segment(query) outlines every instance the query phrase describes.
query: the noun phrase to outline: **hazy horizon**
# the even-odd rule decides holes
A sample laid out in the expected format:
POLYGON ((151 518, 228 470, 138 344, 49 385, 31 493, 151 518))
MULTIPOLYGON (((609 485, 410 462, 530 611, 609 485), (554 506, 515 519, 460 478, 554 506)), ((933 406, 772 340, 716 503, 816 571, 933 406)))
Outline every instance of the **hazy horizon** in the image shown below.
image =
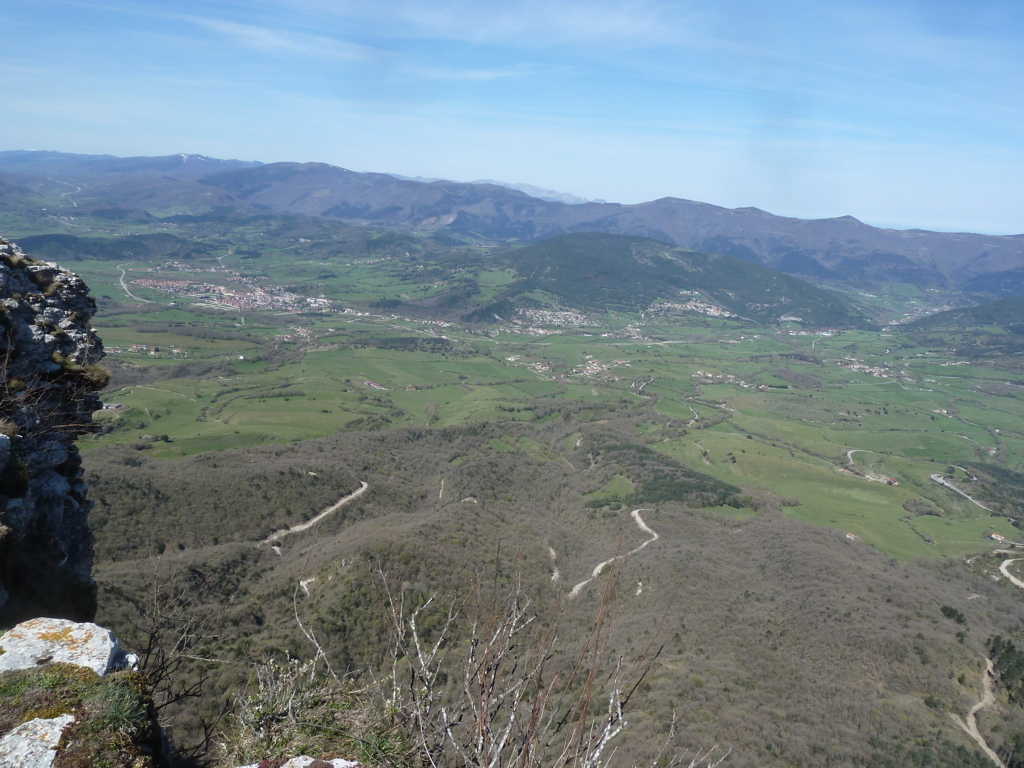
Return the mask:
POLYGON ((322 0, 257 0, 252 3, 185 0, 172 8, 147 0, 108 3, 72 0, 41 0, 0 10, 9 34, 0 77, 8 110, 18 116, 0 128, 3 145, 122 156, 191 153, 262 161, 321 161, 356 170, 461 179, 494 178, 628 204, 670 196, 803 218, 850 215, 877 226, 1008 234, 1024 233, 1024 162, 1020 126, 1024 124, 1024 64, 1019 54, 1024 8, 1005 0, 962 6, 951 1, 837 2, 812 7, 787 1, 770 7, 744 0, 714 5, 653 0, 543 3, 523 0, 488 8, 452 0, 428 6, 402 0, 383 7, 322 0))

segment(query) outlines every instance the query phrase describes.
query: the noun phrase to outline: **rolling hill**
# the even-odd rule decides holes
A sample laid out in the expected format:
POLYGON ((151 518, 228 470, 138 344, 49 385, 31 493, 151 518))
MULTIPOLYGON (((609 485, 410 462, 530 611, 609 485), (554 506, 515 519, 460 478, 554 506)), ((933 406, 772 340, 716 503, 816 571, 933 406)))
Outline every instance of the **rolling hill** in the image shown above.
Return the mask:
POLYGON ((656 301, 678 302, 697 296, 742 317, 773 324, 788 316, 810 325, 867 328, 872 324, 845 299, 804 281, 760 265, 720 255, 687 250, 648 238, 600 233, 586 233, 554 237, 505 254, 503 258, 515 265, 518 278, 501 297, 514 303, 529 291, 541 290, 558 297, 564 303, 577 309, 599 311, 611 308, 641 312, 656 301))
POLYGON ((995 300, 978 306, 936 313, 907 324, 907 329, 958 329, 981 326, 1024 329, 1024 298, 1014 297, 995 300))

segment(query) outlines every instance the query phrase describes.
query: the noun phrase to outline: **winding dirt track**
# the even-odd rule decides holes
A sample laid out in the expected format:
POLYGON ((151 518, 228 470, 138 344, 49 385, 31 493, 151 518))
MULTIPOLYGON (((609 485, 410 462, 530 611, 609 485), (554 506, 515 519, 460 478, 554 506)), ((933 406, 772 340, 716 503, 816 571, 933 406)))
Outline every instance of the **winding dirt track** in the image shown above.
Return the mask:
POLYGON ((575 585, 568 595, 569 599, 576 597, 583 588, 601 574, 603 570, 617 560, 626 558, 640 551, 653 542, 660 538, 658 534, 646 524, 640 516, 640 512, 652 510, 639 508, 631 511, 631 515, 639 528, 652 537, 640 545, 624 554, 616 556, 600 563, 593 569, 591 577, 575 585))
POLYGON ((978 729, 976 717, 977 712, 993 704, 995 700, 993 680, 994 670, 992 659, 986 659, 986 669, 982 675, 983 697, 969 711, 966 718, 966 723, 958 716, 951 713, 951 718, 964 730, 970 735, 993 762, 1001 768, 1007 768, 997 754, 990 748, 978 729))
POLYGON ((557 554, 553 547, 548 546, 548 550, 552 565, 552 574, 551 579, 554 583, 560 579, 560 573, 557 564, 557 554))
POLYGON ((994 511, 980 502, 976 500, 946 479, 942 474, 933 474, 929 476, 933 481, 962 496, 977 506, 987 511, 994 513, 994 511))
POLYGON ((871 453, 875 452, 862 449, 851 449, 846 452, 847 459, 848 461, 848 465, 851 469, 855 469, 855 464, 853 458, 853 454, 858 452, 871 453))
POLYGON ((369 487, 367 482, 363 481, 360 488, 348 495, 344 497, 334 504, 326 508, 313 518, 303 523, 293 526, 289 528, 276 531, 265 539, 259 542, 259 546, 269 544, 282 538, 287 535, 307 530, 346 504, 362 495, 369 487))
MULTIPOLYGON (((989 758, 1001 768, 1005 768, 1005 765, 994 751, 990 748, 978 729, 976 717, 977 712, 993 704, 995 700, 994 693, 994 666, 991 659, 986 659, 986 669, 982 676, 983 690, 983 697, 969 711, 966 718, 966 722, 958 716, 951 713, 951 718, 975 740, 989 758)), ((1019 588, 1024 589, 1024 581, 1016 577, 1009 572, 1009 564, 1023 558, 1011 558, 1003 561, 999 569, 1004 577, 1019 588)))
POLYGON ((1002 574, 1012 583, 1020 588, 1024 589, 1024 581, 1012 575, 1009 571, 1009 564, 1023 558, 1010 558, 1012 559, 1007 559, 1002 562, 999 569, 1002 574))
POLYGON ((125 282, 126 270, 123 268, 132 262, 128 262, 122 265, 118 265, 117 268, 121 273, 119 282, 123 290, 127 296, 141 303, 155 303, 151 301, 137 296, 130 291, 125 282))

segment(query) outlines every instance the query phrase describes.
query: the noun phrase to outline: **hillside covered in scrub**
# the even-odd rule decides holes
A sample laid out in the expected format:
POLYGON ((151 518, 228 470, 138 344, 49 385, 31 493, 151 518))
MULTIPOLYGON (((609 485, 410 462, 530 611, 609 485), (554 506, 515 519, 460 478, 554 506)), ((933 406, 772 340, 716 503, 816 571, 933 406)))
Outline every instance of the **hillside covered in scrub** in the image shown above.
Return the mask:
MULTIPOLYGON (((184 681, 206 680, 203 698, 167 709, 171 734, 184 740, 221 706, 218 691, 236 690, 261 657, 310 657, 318 652, 301 628, 315 636, 335 670, 370 671, 385 663, 389 646, 388 589, 412 608, 447 597, 457 599, 518 579, 545 626, 558 626, 558 645, 570 657, 582 647, 603 610, 611 658, 642 659, 653 642, 660 651, 644 695, 636 698, 616 755, 643 764, 676 713, 679 745, 695 748, 718 744, 733 751, 727 761, 814 764, 824 756, 872 765, 985 765, 947 724, 949 712, 968 708, 981 679, 985 639, 1012 630, 1021 608, 1018 596, 961 564, 903 564, 843 535, 781 517, 780 499, 731 496, 732 491, 669 462, 650 465, 643 451, 616 442, 635 429, 643 411, 601 425, 567 422, 349 434, 288 446, 225 451, 210 459, 161 460, 127 448, 93 455, 91 481, 97 501, 98 579, 104 587, 104 622, 129 627, 134 610, 122 595, 159 591, 166 610, 201 621, 194 656, 182 671, 184 681), (275 497, 263 505, 245 495, 265 480, 273 477, 277 492, 310 510, 329 503, 324 484, 344 494, 359 480, 368 484, 367 492, 318 523, 318 528, 259 546, 268 533, 294 524, 295 512, 260 522, 250 510, 281 508, 275 497), (203 466, 207 516, 200 528, 184 500, 178 517, 166 500, 203 466), (615 477, 632 477, 636 502, 587 504, 588 494, 613 486, 615 477), (599 563, 619 553, 623 559, 570 597, 599 563), (711 513, 698 508, 723 503, 738 516, 711 513), (658 536, 652 539, 628 514, 641 507, 642 523, 658 536), (665 496, 663 476, 674 472, 678 486, 665 496), (602 608, 608 583, 615 598, 602 608), (946 618, 945 605, 964 621, 946 618), (122 462, 139 455, 141 467, 122 462)), ((1000 732, 1013 733, 1023 714, 1012 704, 998 710, 1000 732)), ((444 620, 444 611, 424 613, 421 630, 433 638, 444 620)), ((449 662, 461 661, 463 644, 454 643, 449 662)))

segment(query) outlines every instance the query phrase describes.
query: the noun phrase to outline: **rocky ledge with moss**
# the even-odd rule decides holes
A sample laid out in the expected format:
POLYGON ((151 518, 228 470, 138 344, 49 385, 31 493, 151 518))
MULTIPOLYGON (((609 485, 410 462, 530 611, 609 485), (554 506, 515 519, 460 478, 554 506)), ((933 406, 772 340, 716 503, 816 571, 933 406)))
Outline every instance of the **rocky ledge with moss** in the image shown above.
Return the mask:
POLYGON ((0 239, 0 626, 10 626, 20 620, 42 615, 87 620, 95 615, 95 588, 92 578, 92 538, 87 523, 88 510, 79 454, 73 443, 76 436, 91 429, 93 411, 101 406, 96 391, 106 384, 107 374, 97 363, 103 356, 102 345, 89 324, 96 308, 82 279, 54 264, 30 259, 19 247, 0 239))
POLYGON ((155 721, 151 697, 146 678, 133 669, 138 660, 123 653, 112 633, 94 624, 57 619, 34 619, 15 626, 0 639, 0 768, 149 768, 159 764, 164 751, 160 730, 155 721))

